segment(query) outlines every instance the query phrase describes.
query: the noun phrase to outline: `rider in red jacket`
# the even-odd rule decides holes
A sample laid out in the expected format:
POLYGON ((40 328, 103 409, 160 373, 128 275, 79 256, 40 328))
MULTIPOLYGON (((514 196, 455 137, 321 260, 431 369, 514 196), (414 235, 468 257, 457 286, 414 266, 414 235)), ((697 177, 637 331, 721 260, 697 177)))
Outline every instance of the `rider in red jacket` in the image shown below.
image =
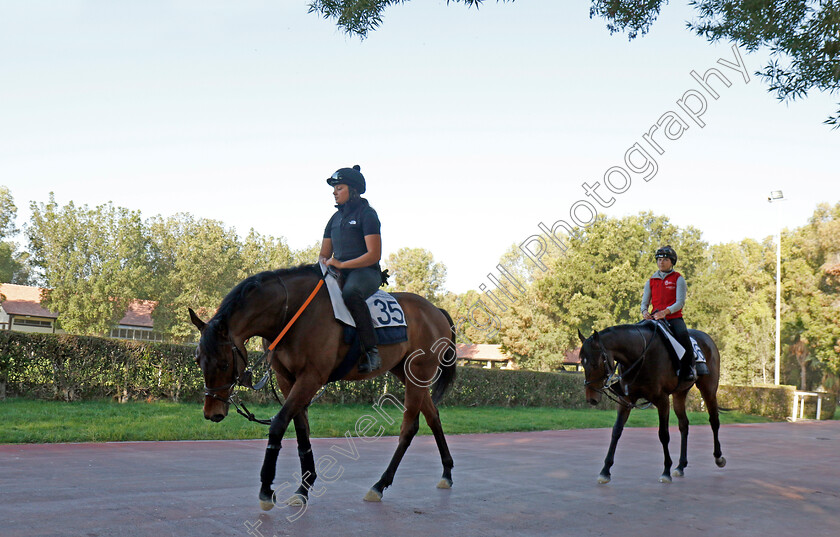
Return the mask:
POLYGON ((675 251, 669 244, 658 249, 655 254, 655 258, 658 269, 645 284, 641 306, 642 316, 646 319, 660 320, 664 319, 669 325, 675 337, 686 351, 681 360, 678 374, 681 381, 696 381, 696 375, 693 369, 694 353, 686 325, 682 317, 682 309, 685 303, 687 286, 685 280, 682 275, 674 270, 677 260, 677 255, 675 251), (651 304, 654 309, 650 311, 651 304))

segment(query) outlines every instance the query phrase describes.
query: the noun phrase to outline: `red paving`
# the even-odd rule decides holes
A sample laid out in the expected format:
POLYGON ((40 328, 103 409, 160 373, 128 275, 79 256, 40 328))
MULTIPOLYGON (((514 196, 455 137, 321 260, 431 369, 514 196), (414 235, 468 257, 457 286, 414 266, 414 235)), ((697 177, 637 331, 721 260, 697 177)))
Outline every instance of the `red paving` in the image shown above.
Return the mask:
MULTIPOLYGON (((838 536, 840 530, 840 421, 722 426, 722 450, 729 463, 723 470, 714 466, 709 426, 691 428, 687 476, 670 484, 658 483, 662 457, 655 429, 627 429, 619 443, 611 484, 595 483, 611 435, 609 429, 449 436, 455 464, 453 490, 436 489, 442 469, 432 437, 416 437, 382 503, 366 503, 361 498, 383 471, 397 443, 394 437, 356 443, 360 459, 353 461, 329 448, 347 448, 347 439, 318 439, 313 442, 316 459, 331 453, 338 461, 331 484, 318 480, 323 489, 296 521, 287 520, 297 513, 291 508, 260 512, 256 498, 264 441, 225 441, 34 445, 0 445, 0 537, 77 536, 227 536, 347 536, 438 535, 477 536, 542 535, 648 537, 673 533, 682 536, 838 536)), ((279 459, 276 486, 299 471, 295 442, 287 439, 279 459)), ((677 458, 678 432, 672 427, 672 457, 677 458)))

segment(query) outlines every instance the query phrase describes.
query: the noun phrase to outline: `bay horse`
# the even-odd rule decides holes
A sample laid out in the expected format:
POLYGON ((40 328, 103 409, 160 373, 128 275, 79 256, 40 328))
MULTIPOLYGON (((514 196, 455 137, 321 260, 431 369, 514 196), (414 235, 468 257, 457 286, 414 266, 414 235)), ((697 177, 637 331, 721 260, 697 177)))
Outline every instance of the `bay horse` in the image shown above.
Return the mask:
MULTIPOLYGON (((275 348, 266 355, 285 400, 282 407, 269 423, 268 442, 260 475, 259 501, 262 510, 270 510, 277 500, 272 488, 281 441, 290 423, 294 423, 301 468, 301 483, 294 496, 286 503, 305 506, 317 474, 309 436, 308 407, 313 398, 341 363, 349 348, 343 337, 343 326, 335 319, 326 286, 319 285, 322 275, 318 265, 302 265, 294 268, 263 272, 242 280, 225 297, 215 315, 206 324, 189 308, 191 320, 201 334, 195 357, 205 379, 204 417, 219 423, 227 414, 236 385, 248 382, 246 340, 256 336, 273 341, 284 328, 288 330, 275 348), (308 297, 312 300, 292 325, 288 321, 299 310, 308 297)), ((392 484, 397 467, 419 428, 419 412, 423 414, 435 438, 443 466, 443 476, 437 488, 451 488, 453 462, 444 435, 436 405, 455 378, 455 344, 453 323, 449 314, 420 296, 410 293, 392 293, 404 312, 408 341, 379 347, 383 366, 377 371, 359 374, 356 364, 343 378, 347 380, 365 380, 390 371, 405 385, 404 407, 398 445, 388 467, 363 499, 380 502, 385 488, 392 484)), ((319 459, 318 467, 324 472, 330 467, 319 459)), ((360 432, 357 422, 356 433, 363 436, 373 425, 360 432)))
POLYGON ((716 465, 722 468, 727 463, 722 454, 718 436, 719 422, 717 397, 720 369, 720 354, 712 338, 706 333, 692 329, 688 332, 697 342, 706 358, 709 374, 700 376, 695 382, 680 382, 676 374, 663 336, 653 321, 636 324, 612 326, 600 332, 596 331, 587 339, 577 330, 582 343, 580 358, 585 374, 585 397, 593 407, 600 401, 602 393, 617 401, 617 418, 612 430, 610 446, 598 479, 598 483, 608 483, 611 479, 610 469, 613 465, 616 447, 630 413, 640 398, 656 406, 659 418, 659 437, 664 453, 664 470, 658 481, 670 484, 672 460, 669 451, 669 419, 671 394, 681 436, 679 464, 672 474, 676 477, 683 477, 687 464, 687 445, 689 422, 686 413, 686 396, 693 385, 697 386, 706 405, 714 441, 713 453, 716 465))

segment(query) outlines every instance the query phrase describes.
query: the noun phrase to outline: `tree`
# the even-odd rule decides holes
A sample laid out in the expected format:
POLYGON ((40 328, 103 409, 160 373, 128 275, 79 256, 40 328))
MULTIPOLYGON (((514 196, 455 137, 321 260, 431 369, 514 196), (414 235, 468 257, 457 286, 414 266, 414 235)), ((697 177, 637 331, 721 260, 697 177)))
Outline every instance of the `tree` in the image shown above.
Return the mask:
POLYGON ((243 268, 238 278, 242 279, 264 271, 288 267, 294 263, 294 254, 284 239, 261 235, 252 228, 242 245, 242 255, 243 268))
POLYGON ((775 289, 773 279, 775 271, 775 258, 771 259, 766 255, 775 249, 768 243, 762 244, 749 238, 740 242, 715 245, 711 247, 689 289, 692 304, 691 308, 690 327, 706 331, 714 340, 721 354, 721 381, 730 384, 766 384, 772 382, 772 365, 770 361, 774 351, 774 311, 775 289))
POLYGON ((586 333, 612 325, 635 322, 640 319, 639 307, 644 283, 654 271, 653 256, 658 247, 668 243, 679 252, 678 269, 690 283, 705 255, 706 244, 701 240, 699 231, 693 228, 680 229, 669 222, 667 218, 647 213, 615 220, 599 215, 594 223, 585 229, 579 229, 568 239, 569 249, 551 260, 545 273, 538 274, 525 295, 503 313, 501 336, 503 347, 517 357, 521 366, 552 370, 558 366, 567 352, 578 347, 577 329, 586 333))
POLYGON ((410 248, 404 247, 394 253, 390 254, 386 262, 391 278, 388 289, 416 293, 435 303, 440 299, 446 277, 446 268, 444 264, 435 262, 433 254, 429 251, 421 248, 410 248))
MULTIPOLYGON (((692 0, 688 3, 695 8, 698 20, 686 23, 690 30, 712 42, 723 40, 732 41, 752 52, 762 49, 769 50, 770 60, 763 70, 755 73, 766 81, 769 91, 775 92, 780 102, 805 97, 812 88, 833 94, 840 90, 840 2, 834 0, 692 0)), ((589 16, 606 18, 610 33, 626 31, 629 39, 646 34, 658 15, 663 0, 593 0, 589 16)), ((824 122, 840 128, 840 109, 833 115, 824 122)))
MULTIPOLYGON (((712 42, 723 40, 732 41, 752 52, 761 49, 769 50, 770 59, 764 69, 756 74, 765 79, 769 89, 782 101, 805 97, 810 90, 818 90, 833 94, 840 89, 840 2, 831 0, 692 0, 688 3, 695 8, 698 20, 686 23, 690 30, 712 42)), ((347 33, 364 38, 382 24, 382 12, 390 6, 404 3, 408 0, 312 0, 308 11, 333 20, 347 33)), ((592 0, 589 16, 605 18, 610 33, 626 32, 630 40, 647 33, 659 14, 664 0, 592 0)), ((840 128, 840 109, 824 122, 840 128)), ((483 0, 452 0, 457 3, 478 7, 483 0)))
MULTIPOLYGON (((409 2, 407 0, 313 0, 309 5, 309 13, 316 13, 326 19, 332 19, 348 34, 355 34, 362 38, 366 37, 368 32, 376 29, 382 24, 382 14, 387 7, 409 2)), ((470 7, 478 7, 484 0, 446 0, 446 3, 463 3, 470 7)), ((504 2, 509 0, 500 0, 504 2)))
POLYGON ((10 191, 6 186, 0 186, 0 282, 5 282, 26 285, 29 281, 31 274, 27 252, 17 252, 17 244, 11 240, 18 232, 15 222, 17 214, 17 209, 10 191))
POLYGON ((42 297, 43 307, 59 313, 62 327, 69 332, 90 335, 102 335, 115 325, 125 313, 129 303, 143 294, 148 274, 148 242, 139 213, 109 203, 91 209, 86 205, 78 208, 72 201, 60 208, 51 192, 48 203, 31 203, 32 218, 26 229, 33 265, 41 269, 43 283, 48 289, 42 297))
MULTIPOLYGON (((259 268, 261 263, 269 263, 270 256, 264 253, 255 254, 252 261, 244 263, 242 259, 242 247, 234 230, 225 228, 221 221, 198 219, 187 213, 181 213, 166 219, 159 216, 149 219, 148 224, 151 239, 153 295, 159 302, 153 313, 155 328, 174 341, 193 341, 197 333, 187 314, 187 309, 192 308, 204 319, 213 315, 224 297, 242 278, 244 274, 259 268)), ((261 238, 254 233, 250 237, 249 252, 266 244, 278 245, 274 239, 261 238)))
POLYGON ((783 286, 782 337, 788 348, 788 355, 797 360, 801 384, 812 381, 831 385, 837 390, 840 373, 840 324, 837 313, 840 309, 840 281, 837 277, 840 272, 840 202, 832 207, 823 203, 817 207, 808 224, 787 234, 782 244, 783 248, 782 281, 783 286), (808 371, 818 378, 808 379, 808 371))

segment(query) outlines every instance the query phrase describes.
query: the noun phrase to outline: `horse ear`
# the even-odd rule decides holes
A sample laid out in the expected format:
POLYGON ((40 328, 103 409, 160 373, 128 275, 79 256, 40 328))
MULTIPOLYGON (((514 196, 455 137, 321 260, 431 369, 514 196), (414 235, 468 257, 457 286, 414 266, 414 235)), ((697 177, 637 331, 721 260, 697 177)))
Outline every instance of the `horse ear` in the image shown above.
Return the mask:
POLYGON ((192 323, 201 331, 203 330, 206 325, 197 315, 190 307, 188 309, 192 323))
POLYGON ((593 338, 593 340, 597 341, 598 339, 599 334, 598 334, 597 330, 593 330, 593 333, 591 337, 593 338))
POLYGON ((585 343, 586 338, 583 335, 580 330, 579 328, 577 332, 581 343, 585 343))

